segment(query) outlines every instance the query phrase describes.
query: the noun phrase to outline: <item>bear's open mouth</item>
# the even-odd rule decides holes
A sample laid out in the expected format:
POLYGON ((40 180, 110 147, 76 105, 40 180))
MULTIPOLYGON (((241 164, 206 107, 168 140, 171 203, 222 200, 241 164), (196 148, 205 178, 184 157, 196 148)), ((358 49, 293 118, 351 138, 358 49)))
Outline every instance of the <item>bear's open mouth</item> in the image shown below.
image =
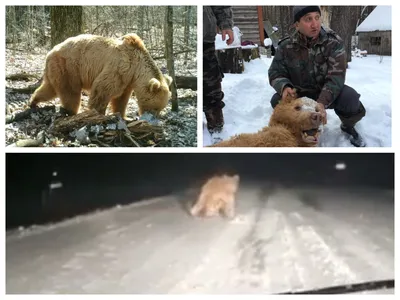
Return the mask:
POLYGON ((315 128, 311 129, 302 131, 302 137, 304 142, 309 143, 317 143, 321 132, 320 128, 315 128))

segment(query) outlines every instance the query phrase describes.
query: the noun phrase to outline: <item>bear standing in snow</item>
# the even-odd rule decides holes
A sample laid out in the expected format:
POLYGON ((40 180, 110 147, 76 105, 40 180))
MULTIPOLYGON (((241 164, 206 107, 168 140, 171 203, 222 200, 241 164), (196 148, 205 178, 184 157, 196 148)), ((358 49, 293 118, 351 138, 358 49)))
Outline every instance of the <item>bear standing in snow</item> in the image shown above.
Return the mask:
POLYGON ((238 174, 231 176, 226 174, 221 176, 214 176, 211 178, 202 186, 200 194, 197 200, 191 209, 190 212, 192 216, 207 217, 212 217, 222 214, 226 217, 231 219, 235 217, 235 210, 236 194, 238 189, 240 178, 238 174))

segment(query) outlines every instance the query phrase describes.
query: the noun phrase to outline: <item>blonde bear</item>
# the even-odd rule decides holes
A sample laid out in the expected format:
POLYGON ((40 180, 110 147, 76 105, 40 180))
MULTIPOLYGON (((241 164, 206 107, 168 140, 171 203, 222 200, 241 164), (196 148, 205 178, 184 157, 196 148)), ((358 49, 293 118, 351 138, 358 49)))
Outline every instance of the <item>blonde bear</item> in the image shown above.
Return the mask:
POLYGON ((323 117, 317 102, 312 99, 305 97, 298 98, 289 96, 281 100, 274 110, 269 121, 269 125, 254 133, 245 133, 239 134, 228 139, 215 144, 209 147, 317 147, 319 143, 323 127, 326 123, 326 119, 323 117))
POLYGON ((190 212, 192 216, 207 217, 222 215, 229 218, 234 218, 235 214, 235 197, 238 189, 240 177, 237 175, 230 176, 226 174, 221 176, 215 176, 211 178, 202 186, 200 194, 196 202, 191 209, 190 212))
POLYGON ((63 108, 70 114, 74 115, 78 113, 81 105, 81 94, 82 90, 89 92, 89 109, 94 109, 104 116, 109 102, 113 113, 120 113, 125 118, 127 105, 132 92, 135 92, 139 109, 139 115, 148 112, 156 116, 166 107, 171 96, 169 88, 172 81, 171 77, 162 74, 147 50, 139 36, 135 34, 128 34, 117 39, 108 38, 94 35, 83 34, 68 39, 54 47, 47 55, 42 85, 33 93, 29 105, 36 108, 39 102, 47 102, 59 96, 63 108))

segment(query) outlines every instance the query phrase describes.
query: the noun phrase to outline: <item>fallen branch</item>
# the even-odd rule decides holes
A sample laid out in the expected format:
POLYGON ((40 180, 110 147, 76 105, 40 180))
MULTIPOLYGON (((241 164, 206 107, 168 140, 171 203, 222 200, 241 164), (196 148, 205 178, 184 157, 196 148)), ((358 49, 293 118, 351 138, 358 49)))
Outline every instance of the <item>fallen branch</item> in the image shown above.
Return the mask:
POLYGON ((188 89, 197 90, 197 77, 191 77, 179 76, 175 76, 175 77, 177 88, 188 89))
MULTIPOLYGON (((21 52, 26 53, 26 49, 25 48, 23 49, 15 48, 11 47, 7 47, 6 45, 6 50, 21 52)), ((12 42, 6 42, 6 44, 18 44, 20 43, 12 42)))
POLYGON ((132 138, 129 134, 124 133, 123 137, 127 139, 131 144, 136 146, 137 147, 141 147, 139 143, 132 138))
POLYGON ((34 139, 23 139, 25 140, 20 140, 15 143, 15 147, 38 147, 43 144, 41 141, 34 139))
POLYGON ((39 132, 36 138, 37 139, 26 139, 20 140, 8 146, 9 147, 37 147, 42 146, 45 140, 45 134, 42 130, 41 132, 39 132))
POLYGON ((138 121, 129 122, 131 123, 127 124, 127 127, 131 133, 137 134, 148 133, 162 133, 162 129, 160 126, 152 125, 146 121, 144 120, 136 120, 138 121))
MULTIPOLYGON (((174 56, 180 54, 189 53, 196 52, 196 50, 181 50, 183 51, 178 51, 173 53, 174 56)), ((164 54, 163 56, 153 57, 153 60, 165 59, 166 58, 164 54)))
POLYGON ((55 120, 52 127, 51 132, 55 134, 65 134, 71 132, 76 129, 82 128, 83 126, 92 125, 96 125, 108 123, 113 122, 118 122, 118 115, 111 115, 107 116, 100 114, 94 109, 88 110, 73 116, 62 118, 55 120))
POLYGON ((16 113, 11 115, 7 115, 6 118, 6 124, 10 124, 11 123, 20 121, 30 117, 32 113, 36 113, 49 112, 55 113, 56 112, 56 108, 53 104, 52 106, 47 106, 35 108, 30 108, 24 111, 16 113))
POLYGON ((6 80, 19 81, 29 81, 33 79, 35 79, 40 80, 40 76, 36 75, 36 74, 18 73, 17 74, 13 74, 6 76, 6 80))
POLYGON ((37 82, 25 88, 10 88, 6 87, 6 91, 10 93, 28 94, 31 94, 41 85, 43 78, 40 78, 37 82))

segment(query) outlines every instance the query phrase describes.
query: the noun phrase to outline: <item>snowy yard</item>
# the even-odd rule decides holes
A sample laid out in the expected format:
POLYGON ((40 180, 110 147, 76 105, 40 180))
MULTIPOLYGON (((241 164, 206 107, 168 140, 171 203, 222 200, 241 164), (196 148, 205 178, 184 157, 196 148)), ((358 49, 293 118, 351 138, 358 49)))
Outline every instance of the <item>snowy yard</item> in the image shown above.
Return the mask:
MULTIPOLYGON (((183 209, 185 202, 193 197, 192 192, 150 200, 74 218, 55 225, 41 226, 7 233, 6 244, 6 292, 11 294, 40 293, 152 293, 201 293, 275 293, 306 290, 367 281, 394 279, 394 196, 392 190, 339 189, 294 188, 279 186, 264 182, 248 182, 238 193, 237 218, 232 221, 217 218, 207 220, 193 219, 183 209)), ((393 293, 393 290, 386 290, 379 293, 393 293)))
MULTIPOLYGON (((270 104, 270 99, 275 92, 268 82, 268 69, 273 59, 262 55, 262 58, 245 63, 245 71, 241 74, 225 74, 222 85, 225 96, 224 102, 226 103, 224 110, 225 126, 223 132, 211 136, 207 130, 205 117, 203 113, 203 146, 212 144, 213 140, 226 139, 240 133, 251 133, 256 132, 267 125, 273 109, 270 104)), ((368 147, 391 147, 392 124, 391 97, 392 83, 391 76, 392 72, 391 65, 392 61, 391 57, 383 57, 382 62, 380 56, 370 55, 364 58, 353 57, 346 74, 346 84, 352 87, 361 95, 360 99, 366 108, 366 115, 355 127, 364 138, 368 147)), ((327 110, 328 118, 328 123, 324 128, 320 143, 321 147, 353 147, 347 137, 340 129, 340 120, 333 110, 327 110)))

